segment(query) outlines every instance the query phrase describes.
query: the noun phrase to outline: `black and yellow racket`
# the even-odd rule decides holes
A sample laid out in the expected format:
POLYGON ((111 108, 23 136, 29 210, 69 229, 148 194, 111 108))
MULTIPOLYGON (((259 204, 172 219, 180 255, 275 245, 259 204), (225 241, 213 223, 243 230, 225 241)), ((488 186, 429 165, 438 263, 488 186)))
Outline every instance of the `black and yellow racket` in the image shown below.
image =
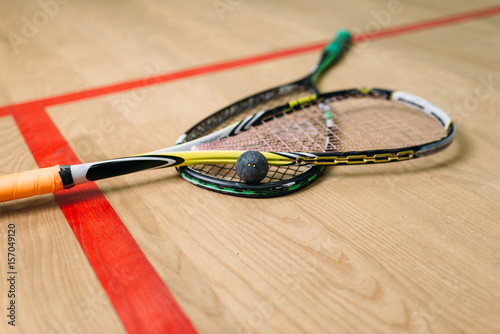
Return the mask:
MULTIPOLYGON (((177 144, 188 142, 222 129, 260 111, 270 109, 311 94, 319 94, 316 84, 320 76, 340 59, 347 50, 350 44, 351 38, 349 31, 342 29, 337 32, 335 37, 324 49, 318 61, 307 76, 296 81, 263 91, 240 100, 212 114, 195 125, 177 140, 177 144)), ((271 197, 289 193, 300 189, 310 184, 317 179, 325 168, 321 166, 299 166, 295 165, 281 166, 271 166, 265 178, 257 184, 250 184, 241 180, 236 171, 234 164, 201 164, 192 166, 186 166, 177 168, 180 175, 186 180, 200 187, 224 193, 250 197, 271 197)))
MULTIPOLYGON (((259 112, 237 123, 202 137, 171 147, 148 153, 98 162, 67 166, 57 166, 0 177, 0 201, 4 201, 52 192, 84 183, 127 174, 149 169, 189 165, 226 164, 234 165, 245 151, 260 151, 271 166, 319 166, 385 163, 408 160, 439 152, 452 142, 455 130, 451 119, 443 110, 424 99, 408 93, 381 89, 350 89, 318 95, 314 94, 272 109, 259 112)), ((251 184, 241 182, 241 187, 232 190, 243 194, 251 184)))

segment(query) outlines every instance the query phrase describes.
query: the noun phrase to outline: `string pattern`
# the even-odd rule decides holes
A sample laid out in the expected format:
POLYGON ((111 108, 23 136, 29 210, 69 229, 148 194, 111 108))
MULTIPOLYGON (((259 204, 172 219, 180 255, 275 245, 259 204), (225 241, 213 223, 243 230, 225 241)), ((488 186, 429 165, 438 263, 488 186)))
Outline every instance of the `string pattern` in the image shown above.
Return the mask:
MULTIPOLYGON (((287 93, 272 97, 271 99, 266 99, 246 109, 244 112, 240 112, 230 117, 224 117, 224 119, 216 119, 222 116, 215 116, 207 120, 205 124, 201 124, 202 127, 209 123, 217 124, 216 126, 208 127, 202 131, 194 138, 189 138, 189 140, 215 132, 249 116, 253 115, 263 110, 268 110, 278 106, 283 105, 292 100, 298 99, 311 94, 311 91, 305 86, 297 86, 287 93)), ((197 165, 185 167, 197 172, 214 177, 231 181, 241 182, 241 181, 236 173, 235 166, 226 164, 222 165, 197 165)), ((304 172, 311 167, 299 166, 270 166, 269 172, 265 179, 260 182, 263 183, 278 182, 283 180, 287 180, 304 172)))
POLYGON ((344 100, 334 99, 325 102, 333 117, 333 127, 326 127, 324 113, 316 103, 306 106, 290 114, 284 113, 277 116, 236 136, 230 137, 214 142, 198 146, 196 150, 251 150, 275 152, 309 152, 314 153, 330 151, 339 152, 392 149, 414 146, 440 139, 446 135, 446 131, 436 119, 420 111, 402 104, 383 99, 368 97, 352 97, 344 100))

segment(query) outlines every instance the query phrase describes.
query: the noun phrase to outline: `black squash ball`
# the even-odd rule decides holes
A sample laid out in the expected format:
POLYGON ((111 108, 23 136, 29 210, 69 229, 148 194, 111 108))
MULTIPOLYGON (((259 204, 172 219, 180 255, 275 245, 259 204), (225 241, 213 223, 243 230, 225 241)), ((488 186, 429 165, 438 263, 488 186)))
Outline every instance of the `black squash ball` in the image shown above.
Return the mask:
POLYGON ((236 163, 236 171, 238 175, 243 182, 250 183, 258 183, 263 180, 266 176, 269 169, 269 165, 267 160, 263 154, 257 151, 247 151, 242 154, 238 159, 236 163))

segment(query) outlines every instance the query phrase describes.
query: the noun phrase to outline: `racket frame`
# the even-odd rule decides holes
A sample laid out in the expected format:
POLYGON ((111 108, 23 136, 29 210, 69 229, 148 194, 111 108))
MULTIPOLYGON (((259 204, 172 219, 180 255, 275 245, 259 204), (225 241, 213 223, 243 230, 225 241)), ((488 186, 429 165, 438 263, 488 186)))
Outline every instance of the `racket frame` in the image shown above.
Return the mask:
MULTIPOLYGON (((325 71, 336 63, 349 48, 352 35, 346 30, 340 28, 333 41, 326 46, 317 62, 305 77, 284 85, 262 91, 240 100, 216 112, 193 126, 176 140, 176 145, 192 140, 216 127, 219 123, 258 105, 287 94, 301 88, 308 90, 312 94, 320 94, 315 84, 319 78, 325 71), (213 120, 211 125, 210 120, 213 120)), ((248 184, 241 181, 228 180, 209 175, 185 166, 176 168, 180 176, 187 181, 203 188, 219 192, 247 197, 273 197, 290 193, 298 190, 308 185, 317 179, 324 171, 324 166, 312 165, 292 177, 284 180, 254 184, 248 184)), ((286 174, 286 169, 279 168, 270 173, 271 175, 286 174)))

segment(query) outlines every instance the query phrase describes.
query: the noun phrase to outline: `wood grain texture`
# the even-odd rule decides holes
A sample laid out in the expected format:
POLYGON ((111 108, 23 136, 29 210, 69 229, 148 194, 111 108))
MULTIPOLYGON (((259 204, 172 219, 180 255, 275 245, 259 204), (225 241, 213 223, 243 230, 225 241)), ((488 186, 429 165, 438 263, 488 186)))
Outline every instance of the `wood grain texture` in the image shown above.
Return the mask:
MULTIPOLYGON (((174 170, 152 171, 101 181, 97 184, 197 330, 202 333, 500 333, 500 174, 499 170, 500 78, 498 31, 500 16, 485 18, 355 45, 346 59, 319 83, 322 91, 361 86, 396 88, 422 96, 449 111, 457 126, 457 141, 441 155, 390 165, 334 167, 310 187, 286 197, 265 200, 230 197, 200 189, 180 179, 174 170)), ((401 1, 401 12, 381 19, 389 1, 306 2, 297 1, 237 1, 220 18, 214 6, 215 1, 177 2, 73 1, 61 6, 59 12, 15 53, 6 34, 21 31, 24 17, 31 18, 40 8, 37 1, 0 3, 1 51, 8 66, 0 66, 0 105, 4 105, 151 76, 181 69, 329 39, 342 26, 362 34, 369 23, 389 27, 497 5, 496 1, 401 1)), ((248 94, 298 78, 309 70, 319 55, 312 53, 47 108, 49 115, 81 161, 87 162, 149 151, 172 145, 181 133, 208 114, 248 94)), ((0 205, 1 309, 6 305, 4 264, 6 225, 14 221, 19 228, 19 328, 12 329, 2 317, 0 331, 10 333, 124 333, 122 326, 52 196, 0 205)), ((31 169, 36 166, 11 117, 0 117, 0 130, 4 138, 0 156, 1 173, 31 169)))
MULTIPOLYGON (((26 199, 2 204, 0 208, 0 226, 1 246, 0 250, 1 290, 0 302, 4 310, 8 307, 10 286, 7 281, 9 269, 7 265, 8 246, 7 239, 10 223, 15 226, 15 242, 14 251, 16 279, 15 295, 17 314, 16 327, 8 326, 7 310, 0 323, 0 332, 5 333, 84 333, 110 332, 123 333, 122 326, 109 302, 105 293, 88 263, 73 234, 52 195, 38 197, 32 200, 26 199)), ((34 169, 36 165, 14 121, 11 117, 1 117, 0 122, 0 130, 7 145, 1 146, 2 166, 2 173, 34 169)))

